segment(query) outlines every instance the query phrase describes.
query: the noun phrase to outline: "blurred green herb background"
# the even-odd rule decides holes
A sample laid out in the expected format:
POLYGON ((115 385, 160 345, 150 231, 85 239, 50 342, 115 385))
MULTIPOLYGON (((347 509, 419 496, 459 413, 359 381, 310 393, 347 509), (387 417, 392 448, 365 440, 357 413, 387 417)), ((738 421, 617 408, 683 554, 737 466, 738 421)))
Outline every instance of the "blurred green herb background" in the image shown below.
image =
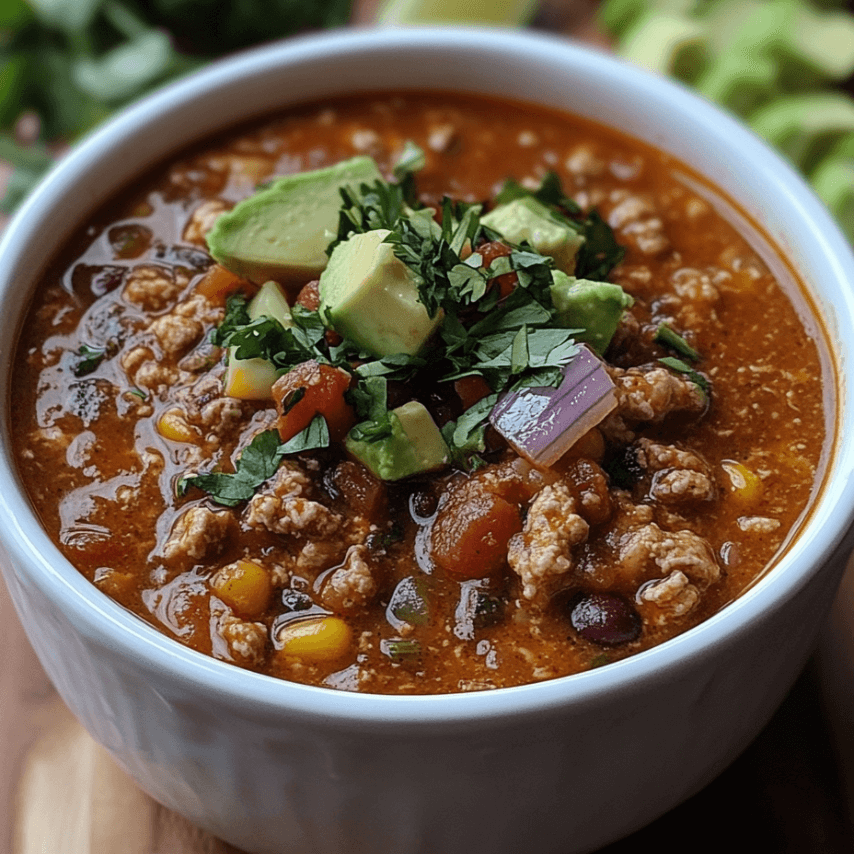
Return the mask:
MULTIPOLYGON (((0 210, 11 212, 51 164, 55 155, 114 111, 153 88, 215 58, 249 46, 307 30, 345 25, 351 17, 351 0, 0 0, 0 160, 14 166, 0 210)), ((854 235, 854 0, 645 0, 603 0, 598 7, 598 34, 588 27, 585 36, 606 34, 616 52, 641 66, 675 77, 740 116, 800 169, 832 211, 851 240, 854 235)), ((591 0, 495 0, 490 19, 522 24, 536 6, 540 9, 533 23, 577 34, 594 5, 591 0)), ((399 23, 462 22, 475 8, 464 0, 383 0, 378 18, 399 23)), ((377 2, 352 1, 352 7, 376 10, 377 2)))
POLYGON ((0 159, 14 166, 0 209, 11 212, 53 162, 53 155, 63 146, 73 142, 116 110, 161 84, 194 69, 219 56, 253 45, 302 31, 346 24, 350 13, 350 0, 0 0, 0 159))
POLYGON ((854 16, 844 2, 810 2, 806 0, 606 0, 600 10, 600 22, 616 41, 616 49, 624 58, 649 69, 673 76, 731 110, 780 151, 809 179, 815 190, 832 211, 850 240, 854 240, 854 98, 850 95, 854 65, 854 16))

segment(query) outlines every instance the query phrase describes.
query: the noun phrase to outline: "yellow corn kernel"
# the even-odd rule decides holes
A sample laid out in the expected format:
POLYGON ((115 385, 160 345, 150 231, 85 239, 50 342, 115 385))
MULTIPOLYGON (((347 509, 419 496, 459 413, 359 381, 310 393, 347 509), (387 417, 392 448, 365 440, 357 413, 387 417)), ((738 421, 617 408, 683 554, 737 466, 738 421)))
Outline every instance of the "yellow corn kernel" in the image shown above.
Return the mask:
POLYGON ((277 378, 277 372, 272 363, 263 358, 237 359, 231 353, 226 370, 224 382, 224 390, 227 395, 235 398, 247 400, 268 400, 272 398, 272 386, 277 378))
POLYGON ((284 626, 278 636, 279 654, 312 663, 319 663, 336 660, 347 652, 352 642, 352 630, 344 620, 333 616, 324 616, 295 621, 284 626))
POLYGON ((163 437, 175 441, 196 444, 201 440, 200 430, 188 423, 181 410, 171 409, 161 415, 157 423, 157 430, 163 437))
POLYGON ((215 594, 240 617, 251 619, 262 615, 269 605, 274 590, 268 571, 253 561, 242 559, 221 569, 211 578, 211 587, 215 594))
POLYGON ((731 460, 722 460, 721 465, 729 479, 729 491, 732 499, 745 506, 755 504, 762 495, 762 483, 760 477, 754 472, 742 464, 731 460))

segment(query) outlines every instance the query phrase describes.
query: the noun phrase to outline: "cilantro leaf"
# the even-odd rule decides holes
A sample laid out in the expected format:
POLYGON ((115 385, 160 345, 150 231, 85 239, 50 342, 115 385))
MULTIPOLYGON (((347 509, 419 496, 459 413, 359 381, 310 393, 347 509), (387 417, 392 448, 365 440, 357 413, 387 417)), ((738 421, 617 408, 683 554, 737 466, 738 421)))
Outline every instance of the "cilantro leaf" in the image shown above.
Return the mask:
POLYGON ((393 176, 399 182, 404 180, 407 176, 424 168, 426 164, 426 159, 425 152, 416 144, 411 140, 406 140, 401 154, 393 168, 393 176))
POLYGON ((387 379, 383 376, 372 375, 359 378, 356 386, 346 394, 356 409, 357 415, 364 420, 354 426, 349 434, 357 441, 375 441, 392 434, 392 424, 387 403, 387 379))
POLYGON ((693 361, 699 361, 701 358, 700 353, 689 344, 682 336, 677 333, 666 323, 661 323, 657 329, 654 338, 655 341, 671 348, 693 361))
POLYGON ((459 464, 464 464, 466 457, 470 454, 485 451, 485 432, 490 414, 498 399, 498 393, 493 393, 483 398, 467 410, 455 421, 449 421, 442 428, 442 434, 451 452, 453 459, 459 464))
POLYGON ((539 188, 535 190, 531 190, 512 180, 507 180, 495 198, 495 205, 507 203, 520 198, 531 197, 552 209, 556 219, 562 222, 568 220, 575 227, 574 221, 565 216, 560 216, 560 209, 572 215, 580 214, 581 210, 577 203, 564 193, 559 179, 556 173, 550 171, 544 177, 539 188))
POLYGON ((609 273, 625 257, 625 248, 618 244, 611 228, 602 218, 597 211, 593 210, 588 215, 584 229, 585 242, 581 246, 576 257, 575 277, 596 281, 605 281, 609 273))
POLYGON ((308 426, 302 431, 283 444, 279 445, 278 450, 281 454, 290 454, 328 447, 330 440, 327 422, 319 413, 312 420, 308 426))
POLYGON ((514 337, 511 346, 510 357, 511 361, 510 367, 511 375, 516 375, 521 373, 529 367, 530 353, 528 343, 528 329, 524 324, 514 337))
POLYGON ((226 311, 223 320, 213 332, 211 336, 212 343, 218 346, 228 346, 231 335, 242 327, 248 325, 251 320, 248 313, 248 299, 243 293, 236 293, 229 296, 226 303, 226 311))
POLYGON ((666 357, 657 360, 662 364, 679 373, 686 375, 689 380, 697 385, 705 398, 708 402, 711 388, 709 380, 686 363, 680 359, 673 357, 666 357))
POLYGON ((403 382, 407 382, 415 377, 420 369, 424 368, 427 364, 427 359, 421 356, 414 356, 404 353, 400 353, 369 361, 359 365, 355 372, 360 377, 381 376, 403 382))
POLYGON ((74 363, 72 371, 75 377, 83 377, 95 371, 108 354, 106 348, 93 347, 84 343, 79 348, 76 355, 80 358, 74 363))
POLYGON ((273 429, 259 433, 245 448, 237 461, 234 473, 218 472, 205 473, 181 479, 178 484, 178 494, 181 498, 190 487, 196 487, 208 493, 215 502, 231 508, 251 498, 260 486, 275 473, 285 453, 280 445, 280 438, 277 430, 273 429))
POLYGON ((178 496, 183 497, 192 486, 210 494, 213 501, 224 506, 233 507, 252 498, 258 488, 274 475, 285 455, 329 446, 329 434, 327 425, 322 416, 317 415, 305 429, 285 443, 281 443, 278 430, 272 429, 257 434, 242 452, 237 461, 234 472, 210 472, 180 479, 177 488, 178 496))
POLYGON ((489 415, 498 400, 498 393, 486 396, 470 407, 455 421, 448 421, 442 428, 442 436, 451 452, 451 458, 457 465, 467 468, 472 454, 477 454, 486 450, 485 434, 489 419, 489 415))
POLYGON ((276 319, 265 315, 253 319, 249 319, 246 296, 237 293, 228 299, 225 318, 212 335, 212 342, 220 346, 234 348, 234 357, 238 359, 262 358, 268 360, 283 373, 299 364, 313 359, 319 362, 337 364, 347 360, 343 357, 332 359, 324 341, 325 327, 318 313, 297 305, 292 310, 293 326, 285 327, 276 319))
POLYGON ((358 188, 346 187, 339 188, 343 203, 339 216, 339 223, 336 239, 332 241, 327 249, 329 256, 336 246, 352 235, 379 229, 394 230, 403 212, 406 199, 402 186, 379 180, 372 183, 362 183, 358 188))

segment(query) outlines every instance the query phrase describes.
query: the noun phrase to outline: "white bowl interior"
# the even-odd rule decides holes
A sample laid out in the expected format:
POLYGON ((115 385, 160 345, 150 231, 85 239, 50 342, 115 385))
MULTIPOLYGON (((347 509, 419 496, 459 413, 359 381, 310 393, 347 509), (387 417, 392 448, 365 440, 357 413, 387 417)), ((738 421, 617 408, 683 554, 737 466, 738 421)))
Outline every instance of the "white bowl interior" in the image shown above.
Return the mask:
MULTIPOLYGON (((458 90, 550 105, 623 129, 686 162, 735 199, 760 224, 802 274, 827 331, 838 381, 838 436, 848 436, 854 427, 852 376, 848 370, 854 325, 854 259, 839 231, 801 179, 751 133, 692 94, 660 78, 628 68, 610 57, 555 39, 503 31, 415 30, 358 32, 307 38, 247 53, 188 78, 134 106, 74 150, 27 203, 4 236, 0 290, 5 307, 0 323, 3 358, 0 393, 9 400, 9 365, 19 321, 39 272, 76 226, 128 180, 182 147, 219 129, 287 106, 346 92, 409 88, 458 90)), ((326 714, 370 721, 463 721, 525 712, 563 702, 581 704, 603 692, 618 692, 633 680, 667 678, 668 668, 684 665, 801 589, 805 574, 823 562, 847 534, 854 509, 854 444, 836 443, 829 476, 807 526, 774 571, 739 600, 701 626, 661 646, 606 668, 555 681, 494 692, 419 698, 352 695, 272 680, 204 657, 169 640, 110 601, 78 574, 47 539, 28 506, 10 454, 7 419, 0 465, 0 511, 8 549, 33 569, 28 583, 55 589, 83 633, 99 634, 152 667, 173 668, 184 681, 206 692, 227 689, 266 708, 281 705, 311 715, 321 694, 326 714)))

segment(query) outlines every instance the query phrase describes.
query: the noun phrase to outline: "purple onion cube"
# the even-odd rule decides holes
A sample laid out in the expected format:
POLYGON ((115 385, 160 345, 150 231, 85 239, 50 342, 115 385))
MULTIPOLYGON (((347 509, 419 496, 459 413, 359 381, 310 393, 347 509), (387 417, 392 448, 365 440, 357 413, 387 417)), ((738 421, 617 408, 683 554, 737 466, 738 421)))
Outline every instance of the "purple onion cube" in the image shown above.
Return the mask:
POLYGON ((617 403, 615 387, 605 368, 604 363, 583 344, 574 358, 563 370, 563 379, 559 387, 531 387, 508 393, 501 397, 489 416, 489 421, 517 452, 538 466, 547 467, 552 465, 587 432, 599 423, 615 408, 617 403))

